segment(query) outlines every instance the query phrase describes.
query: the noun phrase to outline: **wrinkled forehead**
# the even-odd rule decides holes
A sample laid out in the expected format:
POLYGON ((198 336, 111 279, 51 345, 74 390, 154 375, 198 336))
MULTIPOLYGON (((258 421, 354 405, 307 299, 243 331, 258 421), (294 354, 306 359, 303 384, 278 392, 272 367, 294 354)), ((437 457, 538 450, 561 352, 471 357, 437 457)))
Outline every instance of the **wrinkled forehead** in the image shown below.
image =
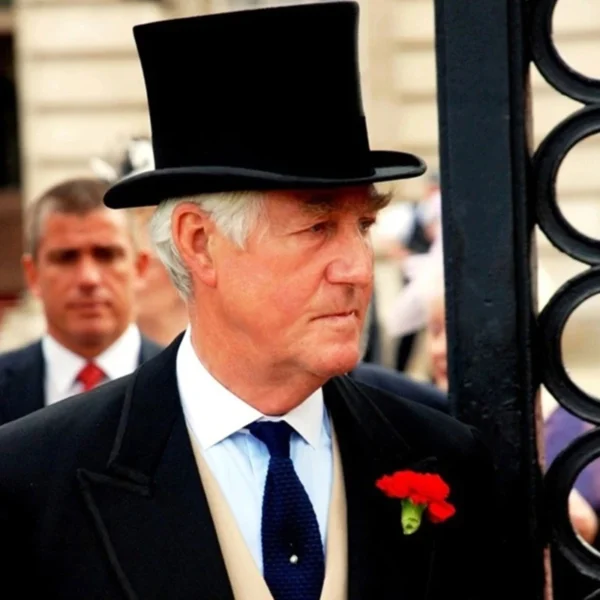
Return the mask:
POLYGON ((377 211, 385 207, 390 201, 390 195, 378 192, 374 186, 361 186, 361 187, 326 189, 298 190, 287 192, 278 192, 279 195, 289 199, 295 201, 303 212, 314 213, 326 213, 338 210, 377 211))

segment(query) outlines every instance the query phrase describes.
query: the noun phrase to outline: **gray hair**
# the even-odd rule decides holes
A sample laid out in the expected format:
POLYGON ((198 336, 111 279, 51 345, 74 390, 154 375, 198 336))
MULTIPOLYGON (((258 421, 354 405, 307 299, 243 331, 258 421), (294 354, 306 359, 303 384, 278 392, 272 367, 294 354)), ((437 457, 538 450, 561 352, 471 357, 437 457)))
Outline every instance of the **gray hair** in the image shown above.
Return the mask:
POLYGON ((173 240, 171 228, 171 219, 174 208, 181 202, 190 202, 196 205, 211 217, 219 230, 235 244, 243 249, 249 235, 256 225, 264 205, 264 195, 256 192, 230 192, 226 193, 204 194, 191 197, 169 199, 160 203, 150 221, 150 235, 158 257, 164 265, 175 287, 184 299, 190 299, 192 292, 192 282, 189 272, 182 259, 173 240))
MULTIPOLYGON (((54 213, 83 216, 98 210, 110 210, 103 204, 103 197, 109 187, 108 183, 96 178, 83 177, 64 180, 46 190, 27 207, 26 224, 26 251, 36 259, 44 231, 44 223, 47 216, 54 213)), ((130 209, 124 209, 125 221, 135 249, 138 245, 137 233, 130 209)))

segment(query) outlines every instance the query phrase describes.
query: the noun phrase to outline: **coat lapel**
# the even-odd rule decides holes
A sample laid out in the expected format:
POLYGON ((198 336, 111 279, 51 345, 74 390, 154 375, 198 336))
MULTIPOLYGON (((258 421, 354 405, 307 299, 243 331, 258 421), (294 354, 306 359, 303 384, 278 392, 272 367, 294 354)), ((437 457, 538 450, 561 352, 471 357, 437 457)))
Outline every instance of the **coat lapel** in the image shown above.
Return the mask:
POLYGON ((232 594, 220 548, 188 436, 178 394, 175 363, 181 335, 165 352, 141 366, 131 379, 109 461, 103 473, 80 469, 78 475, 81 492, 111 567, 125 595, 129 600, 152 598, 176 598, 182 600, 203 597, 221 600, 233 600, 232 594))
POLYGON ((411 536, 404 536, 401 527, 401 509, 399 501, 390 499, 377 489, 375 483, 380 476, 404 469, 435 473, 437 458, 416 455, 401 436, 397 433, 371 399, 348 377, 334 378, 325 387, 325 398, 338 438, 344 471, 348 507, 349 589, 349 600, 383 599, 423 600, 427 598, 435 552, 435 531, 425 520, 418 531, 411 536))
POLYGON ((3 421, 7 422, 15 420, 44 407, 44 378, 45 374, 44 361, 41 344, 39 341, 22 351, 19 362, 9 368, 6 376, 7 382, 5 389, 1 393, 3 405, 3 421))

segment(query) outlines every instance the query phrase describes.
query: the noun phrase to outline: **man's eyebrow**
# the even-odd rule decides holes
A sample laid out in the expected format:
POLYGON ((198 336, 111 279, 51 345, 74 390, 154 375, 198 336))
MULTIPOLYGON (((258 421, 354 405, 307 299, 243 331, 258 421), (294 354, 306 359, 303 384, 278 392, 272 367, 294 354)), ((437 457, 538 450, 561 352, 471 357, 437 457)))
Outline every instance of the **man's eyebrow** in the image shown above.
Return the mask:
MULTIPOLYGON (((67 253, 80 253, 86 251, 79 247, 61 246, 49 249, 47 253, 49 255, 61 255, 67 253)), ((105 244, 94 244, 91 248, 92 251, 107 251, 119 251, 123 249, 122 245, 114 243, 107 243, 105 244)))
POLYGON ((335 204, 335 197, 331 195, 318 194, 320 195, 314 195, 304 198, 302 204, 302 212, 307 215, 314 217, 319 217, 328 215, 334 210, 335 204))
POLYGON ((76 253, 80 252, 80 248, 73 247, 63 246, 65 247, 60 247, 49 249, 47 253, 48 256, 58 256, 67 253, 76 253))
MULTIPOLYGON (((306 193, 302 199, 302 211, 311 216, 325 216, 331 213, 335 208, 341 197, 333 192, 321 191, 320 192, 306 193)), ((391 194, 384 194, 372 189, 369 193, 366 199, 367 210, 372 211, 377 211, 383 208, 389 204, 391 198, 391 194)))

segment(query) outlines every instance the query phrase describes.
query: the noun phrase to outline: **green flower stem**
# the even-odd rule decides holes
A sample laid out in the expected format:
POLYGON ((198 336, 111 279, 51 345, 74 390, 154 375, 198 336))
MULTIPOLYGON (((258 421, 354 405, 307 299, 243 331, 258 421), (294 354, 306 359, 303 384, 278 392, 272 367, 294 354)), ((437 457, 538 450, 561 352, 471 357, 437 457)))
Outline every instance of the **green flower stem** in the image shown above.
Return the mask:
POLYGON ((426 506, 425 504, 415 504, 409 499, 402 499, 402 513, 401 520, 404 534, 409 535, 415 532, 420 526, 422 518, 422 515, 426 506))

